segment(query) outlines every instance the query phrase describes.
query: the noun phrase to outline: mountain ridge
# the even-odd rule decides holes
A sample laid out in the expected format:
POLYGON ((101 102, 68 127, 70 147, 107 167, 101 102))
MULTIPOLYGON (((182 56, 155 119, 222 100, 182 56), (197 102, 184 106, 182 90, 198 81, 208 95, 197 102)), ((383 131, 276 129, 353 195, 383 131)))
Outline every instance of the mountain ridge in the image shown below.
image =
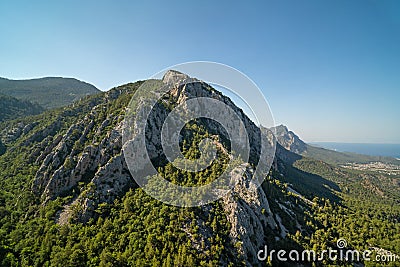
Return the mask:
POLYGON ((68 105, 84 96, 102 92, 94 86, 86 82, 84 82, 74 78, 54 77, 48 77, 18 80, 9 79, 0 77, 0 94, 7 95, 22 100, 26 100, 40 105, 44 108, 48 109, 60 107, 68 105))
MULTIPOLYGON (((0 138, 8 149, 0 158, 0 215, 0 262, 1 266, 12 266, 13 262, 35 266, 163 266, 282 266, 282 262, 272 259, 264 262, 257 259, 257 252, 266 245, 272 249, 323 249, 325 245, 335 247, 337 238, 346 238, 353 248, 366 249, 367 241, 377 246, 400 254, 398 233, 400 229, 396 221, 400 216, 396 203, 399 193, 396 186, 396 178, 367 172, 351 171, 289 151, 278 143, 271 170, 259 188, 248 181, 255 169, 250 165, 246 165, 244 175, 231 173, 231 178, 238 182, 230 194, 217 201, 200 207, 180 208, 165 204, 147 195, 135 182, 125 164, 121 129, 127 107, 143 81, 116 87, 106 92, 86 97, 63 109, 49 110, 34 117, 26 117, 3 123, 4 127, 0 132, 0 138), (361 235, 360 230, 373 229, 361 235)), ((156 162, 159 172, 173 183, 201 185, 208 182, 224 169, 225 159, 229 157, 229 147, 225 141, 226 132, 219 132, 220 126, 199 120, 188 124, 182 133, 185 140, 182 149, 187 157, 195 159, 199 152, 198 143, 206 137, 218 144, 221 161, 201 175, 185 173, 161 162, 156 162)), ((179 85, 179 78, 178 83, 159 105, 161 115, 150 116, 148 122, 150 129, 159 128, 166 110, 193 96, 209 96, 230 103, 227 98, 200 81, 190 85, 179 85)), ((157 156, 159 148, 155 138, 148 136, 149 151, 157 156)), ((324 261, 316 266, 340 263, 324 261)), ((285 266, 300 266, 296 262, 285 266)), ((258 131, 250 125, 247 129, 258 131)))
POLYGON ((336 165, 351 163, 363 163, 380 162, 398 165, 400 165, 399 161, 392 157, 380 156, 376 156, 361 154, 346 152, 340 152, 308 144, 293 132, 288 129, 286 125, 279 125, 271 129, 275 130, 277 141, 280 144, 286 149, 292 152, 303 156, 312 158, 336 165))

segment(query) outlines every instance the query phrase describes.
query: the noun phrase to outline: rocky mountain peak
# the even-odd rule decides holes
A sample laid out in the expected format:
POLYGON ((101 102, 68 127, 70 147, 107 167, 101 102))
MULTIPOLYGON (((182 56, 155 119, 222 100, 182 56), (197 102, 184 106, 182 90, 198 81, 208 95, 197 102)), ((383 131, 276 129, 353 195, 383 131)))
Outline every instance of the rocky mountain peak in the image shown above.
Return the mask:
POLYGON ((282 124, 279 125, 275 127, 274 127, 276 132, 279 133, 277 132, 282 133, 286 133, 286 135, 289 131, 287 127, 288 126, 286 126, 282 124))
POLYGON ((293 132, 289 130, 286 126, 281 124, 273 128, 278 143, 286 149, 297 154, 302 154, 307 149, 307 145, 293 132))
POLYGON ((191 78, 187 75, 178 71, 174 70, 168 70, 164 75, 162 79, 162 80, 164 83, 174 85, 178 83, 181 83, 191 78))
MULTIPOLYGON (((88 223, 92 218, 96 219, 103 209, 138 187, 128 169, 123 150, 122 130, 125 117, 124 109, 129 85, 99 95, 94 99, 83 100, 70 108, 69 113, 62 116, 70 116, 73 122, 63 125, 63 120, 56 119, 51 125, 45 124, 33 125, 28 127, 24 124, 14 126, 5 132, 13 140, 25 138, 23 143, 32 147, 32 152, 29 156, 31 162, 39 165, 30 189, 44 205, 60 197, 69 197, 54 217, 55 222, 61 225, 77 222, 88 223), (60 131, 64 126, 66 130, 60 131), (112 108, 108 103, 113 103, 112 108)), ((206 83, 174 70, 165 72, 163 82, 169 84, 172 88, 166 102, 168 107, 174 107, 188 99, 199 97, 213 98, 227 105, 241 120, 248 134, 249 148, 249 162, 240 166, 244 171, 234 169, 230 174, 231 181, 238 181, 232 191, 220 200, 221 209, 229 226, 226 238, 228 246, 235 246, 246 266, 257 265, 257 250, 263 245, 264 237, 270 234, 275 240, 283 238, 281 223, 272 210, 265 191, 250 180, 255 174, 254 166, 259 160, 272 162, 274 155, 261 153, 261 147, 274 138, 256 126, 239 107, 226 97, 206 83)), ((152 159, 161 159, 159 130, 167 114, 166 106, 160 105, 160 111, 148 117, 149 129, 154 129, 152 134, 148 136, 146 149, 152 159)), ((234 124, 229 124, 225 127, 216 122, 210 120, 198 122, 215 138, 215 143, 221 148, 220 153, 230 158, 228 150, 224 148, 224 141, 229 139, 228 133, 234 132, 234 124)), ((205 217, 215 204, 208 204, 199 211, 199 217, 205 217)), ((202 236, 213 236, 213 231, 205 229, 202 236)), ((216 113, 221 111, 214 108, 209 112, 216 113)))

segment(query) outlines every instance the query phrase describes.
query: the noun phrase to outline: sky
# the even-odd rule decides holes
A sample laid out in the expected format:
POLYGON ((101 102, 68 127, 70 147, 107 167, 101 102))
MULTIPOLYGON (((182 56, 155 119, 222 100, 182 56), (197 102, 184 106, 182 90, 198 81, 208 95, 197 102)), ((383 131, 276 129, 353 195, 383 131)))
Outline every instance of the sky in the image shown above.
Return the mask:
POLYGON ((306 141, 356 142, 365 143, 400 143, 400 1, 337 0, 317 1, 276 0, 272 1, 226 1, 75 1, 6 1, 0 1, 0 77, 19 79, 50 76, 73 77, 93 84, 103 91, 127 82, 145 79, 170 66, 189 61, 211 61, 226 64, 235 68, 249 76, 261 89, 271 108, 276 124, 284 124, 306 141))

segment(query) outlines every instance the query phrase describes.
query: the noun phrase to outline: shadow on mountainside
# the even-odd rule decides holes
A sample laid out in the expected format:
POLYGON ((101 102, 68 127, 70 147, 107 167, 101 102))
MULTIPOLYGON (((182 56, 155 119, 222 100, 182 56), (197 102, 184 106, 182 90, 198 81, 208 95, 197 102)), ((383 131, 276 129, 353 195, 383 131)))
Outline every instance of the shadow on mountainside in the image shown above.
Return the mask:
POLYGON ((339 203, 341 199, 335 192, 340 192, 341 190, 339 186, 334 182, 326 179, 319 175, 314 174, 300 169, 295 166, 295 162, 303 159, 303 156, 296 154, 285 149, 281 145, 277 145, 278 168, 283 176, 281 179, 293 185, 294 188, 300 193, 309 199, 316 197, 322 197, 330 199, 332 201, 339 203))

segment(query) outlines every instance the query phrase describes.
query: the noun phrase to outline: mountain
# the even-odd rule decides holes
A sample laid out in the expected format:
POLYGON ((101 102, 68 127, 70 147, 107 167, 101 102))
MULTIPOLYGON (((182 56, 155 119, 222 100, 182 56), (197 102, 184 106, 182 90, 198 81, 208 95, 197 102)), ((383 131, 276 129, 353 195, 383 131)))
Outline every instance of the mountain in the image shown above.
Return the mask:
MULTIPOLYGON (((267 175, 259 188, 248 179, 255 173, 254 166, 257 160, 266 160, 258 150, 260 137, 266 136, 270 142, 275 137, 267 135, 268 130, 259 128, 228 98, 207 84, 174 71, 168 71, 162 80, 155 80, 147 84, 146 92, 158 94, 154 87, 168 83, 173 88, 155 106, 147 120, 146 148, 152 156, 152 163, 163 177, 173 183, 184 186, 207 185, 229 168, 228 161, 234 159, 241 162, 241 172, 235 169, 228 173, 231 180, 237 182, 232 191, 217 201, 198 207, 177 207, 154 199, 141 188, 132 177, 124 151, 127 145, 123 139, 124 120, 129 116, 126 109, 132 101, 144 106, 145 102, 135 94, 143 82, 130 83, 84 98, 63 109, 48 110, 34 117, 26 117, 4 122, 0 132, 0 140, 8 148, 0 158, 0 266, 266 266, 312 266, 310 262, 281 262, 276 257, 263 260, 257 257, 259 251, 267 246, 269 250, 314 249, 319 253, 328 247, 337 248, 336 242, 340 237, 348 240, 348 248, 363 250, 373 247, 400 254, 400 203, 399 176, 377 172, 352 170, 294 153, 284 147, 300 149, 293 133, 286 143, 278 144, 271 171, 267 175), (250 162, 242 162, 240 157, 231 152, 227 131, 217 123, 204 119, 189 121, 179 132, 180 148, 186 158, 197 159, 200 153, 200 140, 210 139, 217 149, 216 158, 210 167, 198 172, 190 172, 176 168, 164 158, 159 141, 161 126, 170 111, 186 101, 197 97, 207 97, 223 102, 231 108, 242 121, 251 141, 250 162), (183 85, 179 82, 188 79, 194 82, 183 85)), ((343 264, 339 261, 326 259, 312 263, 318 266, 343 264)))
POLYGON ((302 141, 296 134, 291 131, 289 131, 287 127, 283 125, 282 125, 277 126, 272 128, 274 130, 276 138, 280 145, 282 145, 285 149, 297 154, 301 154, 304 153, 307 149, 307 144, 302 141))
POLYGON ((400 162, 394 158, 381 156, 373 156, 347 152, 339 152, 307 144, 298 137, 294 132, 290 131, 287 127, 283 125, 278 125, 280 126, 273 127, 278 143, 291 152, 311 158, 324 161, 325 162, 336 165, 341 165, 351 163, 362 163, 381 162, 391 164, 400 165, 400 162))
POLYGON ((13 97, 2 95, 0 93, 0 122, 13 119, 20 117, 32 115, 36 115, 44 111, 43 107, 37 104, 34 104, 28 101, 24 100, 20 100, 13 97))
POLYGON ((101 91, 94 86, 73 78, 49 77, 41 78, 25 80, 13 80, 2 78, 0 78, 0 94, 10 96, 22 100, 29 101, 32 103, 36 103, 47 109, 55 108, 65 106, 87 95, 97 94, 101 91))

